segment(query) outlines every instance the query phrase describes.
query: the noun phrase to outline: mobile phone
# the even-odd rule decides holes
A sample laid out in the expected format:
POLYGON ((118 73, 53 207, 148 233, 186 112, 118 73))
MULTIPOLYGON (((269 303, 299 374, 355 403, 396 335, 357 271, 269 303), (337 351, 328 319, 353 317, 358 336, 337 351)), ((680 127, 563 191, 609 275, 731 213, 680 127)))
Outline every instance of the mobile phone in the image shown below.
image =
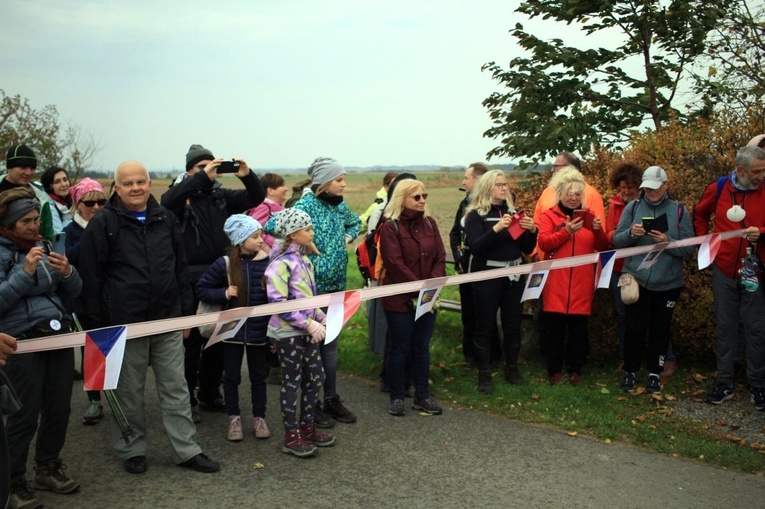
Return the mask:
POLYGON ((51 250, 59 254, 64 254, 66 236, 66 232, 61 232, 54 235, 54 239, 53 240, 51 250))
POLYGON ((587 209, 579 209, 574 211, 574 218, 581 218, 583 222, 583 227, 587 229, 592 229, 593 221, 595 216, 587 209))
POLYGON ((222 161, 218 167, 216 171, 218 174, 235 173, 239 171, 240 166, 240 162, 232 159, 231 161, 222 161))

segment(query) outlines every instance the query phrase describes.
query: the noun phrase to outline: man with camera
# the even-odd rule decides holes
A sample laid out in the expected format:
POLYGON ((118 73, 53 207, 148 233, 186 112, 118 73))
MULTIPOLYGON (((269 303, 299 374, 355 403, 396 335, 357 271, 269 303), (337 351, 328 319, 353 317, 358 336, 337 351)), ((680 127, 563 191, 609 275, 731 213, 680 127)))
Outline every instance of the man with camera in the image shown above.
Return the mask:
MULTIPOLYGON (((213 156, 212 152, 199 144, 192 144, 186 156, 185 173, 181 174, 161 197, 161 204, 175 214, 181 224, 183 243, 187 257, 190 283, 193 290, 199 278, 216 259, 224 255, 229 242, 223 228, 226 219, 232 214, 243 213, 261 203, 265 197, 265 193, 256 175, 242 159, 225 160, 213 156), (241 180, 244 189, 225 189, 218 178, 224 174, 233 174, 241 180)), ((223 411, 225 407, 219 388, 223 367, 223 344, 219 343, 202 351, 206 340, 196 327, 185 333, 185 372, 195 423, 201 420, 197 411, 197 403, 206 410, 223 411), (193 391, 197 384, 197 368, 200 357, 199 382, 200 387, 196 398, 193 391)))

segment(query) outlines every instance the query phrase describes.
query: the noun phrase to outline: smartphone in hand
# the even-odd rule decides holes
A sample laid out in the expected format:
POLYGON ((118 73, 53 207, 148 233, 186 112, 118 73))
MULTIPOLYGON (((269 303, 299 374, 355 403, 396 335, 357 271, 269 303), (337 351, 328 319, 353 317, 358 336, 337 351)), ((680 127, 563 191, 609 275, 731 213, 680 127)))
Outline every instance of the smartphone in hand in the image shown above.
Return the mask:
POLYGON ((595 217, 588 209, 580 209, 574 210, 573 217, 576 218, 581 218, 583 222, 583 227, 591 230, 592 228, 595 217))

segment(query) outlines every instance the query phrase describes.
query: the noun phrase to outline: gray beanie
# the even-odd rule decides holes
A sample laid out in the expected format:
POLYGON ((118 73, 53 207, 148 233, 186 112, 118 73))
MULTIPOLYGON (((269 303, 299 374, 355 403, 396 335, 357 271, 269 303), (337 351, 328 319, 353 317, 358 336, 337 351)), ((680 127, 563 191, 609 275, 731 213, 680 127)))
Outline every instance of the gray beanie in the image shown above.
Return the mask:
POLYGON ((186 156, 186 171, 190 170, 194 165, 203 160, 211 160, 215 159, 211 151, 205 148, 199 144, 193 144, 189 149, 186 156))
POLYGON ((261 224, 249 215, 239 214, 233 214, 225 222, 224 227, 224 231, 234 246, 238 246, 242 244, 255 232, 263 229, 261 224))
POLYGON ((343 166, 333 158, 323 157, 318 157, 309 167, 307 172, 312 181, 313 185, 321 186, 322 185, 330 182, 341 176, 347 174, 343 166))
POLYGON ((291 234, 297 231, 312 225, 311 217, 305 212, 299 209, 293 208, 289 208, 277 213, 274 218, 275 221, 274 234, 280 238, 285 239, 291 234))
POLYGON ((41 202, 36 198, 21 198, 12 202, 8 203, 5 215, 0 220, 0 225, 7 228, 33 210, 37 210, 39 212, 41 208, 41 202))

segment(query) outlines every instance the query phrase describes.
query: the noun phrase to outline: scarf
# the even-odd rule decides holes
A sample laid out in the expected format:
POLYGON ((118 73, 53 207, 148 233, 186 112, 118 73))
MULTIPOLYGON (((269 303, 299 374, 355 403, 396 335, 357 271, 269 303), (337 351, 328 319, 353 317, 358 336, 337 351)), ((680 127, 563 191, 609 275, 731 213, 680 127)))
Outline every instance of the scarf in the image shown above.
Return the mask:
POLYGON ((21 252, 26 253, 37 244, 38 240, 29 240, 22 238, 8 229, 4 227, 0 226, 0 235, 1 235, 7 238, 17 246, 21 252))

